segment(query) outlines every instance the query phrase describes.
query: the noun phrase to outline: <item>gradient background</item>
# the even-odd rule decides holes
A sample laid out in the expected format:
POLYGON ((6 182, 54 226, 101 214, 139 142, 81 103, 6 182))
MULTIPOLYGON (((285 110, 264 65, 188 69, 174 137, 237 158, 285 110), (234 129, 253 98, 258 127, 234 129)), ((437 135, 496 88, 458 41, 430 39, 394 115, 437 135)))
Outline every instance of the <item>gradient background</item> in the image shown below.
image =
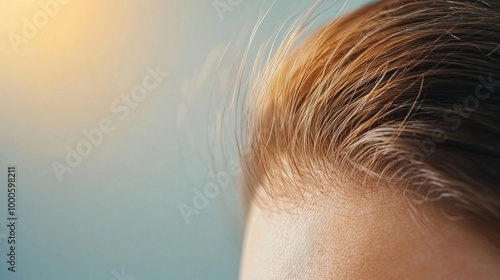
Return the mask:
MULTIPOLYGON (((177 208, 181 203, 192 204, 194 187, 200 190, 208 183, 214 181, 210 175, 225 169, 228 160, 238 158, 231 154, 220 155, 220 146, 230 124, 222 122, 218 116, 227 94, 226 90, 235 76, 231 63, 248 44, 248 39, 261 11, 272 8, 259 29, 252 48, 256 48, 270 30, 290 15, 315 1, 280 1, 244 0, 219 17, 212 0, 149 0, 143 1, 121 0, 71 0, 65 4, 15 53, 8 39, 9 32, 20 34, 24 18, 30 19, 41 9, 36 0, 0 0, 0 13, 0 136, 0 279, 75 280, 110 280, 133 279, 116 276, 123 273, 136 279, 237 279, 243 229, 243 210, 240 206, 235 178, 231 178, 231 187, 225 188, 187 225, 177 208), (84 137, 81 131, 95 129, 103 118, 112 118, 115 129, 70 173, 63 174, 63 182, 59 181, 52 168, 53 161, 64 162, 67 146, 75 148, 84 137), (171 74, 136 107, 125 120, 120 120, 110 107, 113 101, 142 83, 147 67, 157 67, 171 74), (17 166, 17 273, 8 272, 6 263, 7 243, 6 174, 9 163, 17 166), (225 52, 228 42, 233 42, 232 48, 225 52)), ((345 4, 345 12, 369 1, 324 1, 338 4, 318 20, 318 24, 330 19, 345 4)))

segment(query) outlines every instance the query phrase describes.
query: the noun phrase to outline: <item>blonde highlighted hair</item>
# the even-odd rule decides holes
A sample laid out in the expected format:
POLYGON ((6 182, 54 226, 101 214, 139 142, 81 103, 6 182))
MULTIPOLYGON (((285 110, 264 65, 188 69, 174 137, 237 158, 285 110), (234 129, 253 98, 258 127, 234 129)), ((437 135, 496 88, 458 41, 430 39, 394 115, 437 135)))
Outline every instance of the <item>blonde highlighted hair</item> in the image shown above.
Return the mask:
POLYGON ((498 233, 500 221, 500 0, 453 0, 390 0, 376 2, 332 21, 317 30, 297 47, 296 36, 292 36, 283 43, 261 72, 248 100, 249 111, 245 122, 251 150, 245 158, 244 168, 246 183, 253 194, 260 187, 274 200, 302 201, 312 194, 330 195, 334 189, 348 192, 344 188, 362 191, 384 188, 404 194, 412 203, 425 202, 435 203, 451 214, 469 219, 477 225, 498 233))

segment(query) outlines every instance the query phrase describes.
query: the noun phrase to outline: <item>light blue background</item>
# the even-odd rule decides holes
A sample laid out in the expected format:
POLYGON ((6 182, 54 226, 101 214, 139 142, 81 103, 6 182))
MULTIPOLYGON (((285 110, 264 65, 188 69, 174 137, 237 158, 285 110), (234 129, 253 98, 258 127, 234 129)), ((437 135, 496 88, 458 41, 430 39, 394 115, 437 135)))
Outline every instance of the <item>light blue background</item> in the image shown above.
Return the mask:
MULTIPOLYGON (((150 32, 144 45, 137 41, 132 43, 146 53, 154 53, 138 65, 160 65, 171 74, 164 84, 126 120, 117 124, 117 128, 62 182, 58 181, 51 167, 51 162, 64 160, 66 145, 74 146, 81 138, 81 129, 94 129, 96 121, 69 128, 30 126, 13 116, 0 120, 0 135, 11 135, 0 140, 0 182, 5 182, 7 165, 14 164, 18 167, 18 187, 17 270, 15 274, 8 272, 4 261, 0 262, 0 279, 73 280, 114 280, 113 271, 121 273, 122 269, 136 279, 237 279, 243 233, 243 211, 239 205, 238 193, 234 177, 230 187, 223 189, 198 216, 192 216, 191 224, 186 224, 178 209, 180 203, 192 204, 193 188, 201 189, 212 180, 209 173, 222 171, 233 155, 219 156, 219 141, 211 144, 208 136, 213 132, 218 108, 210 98, 224 100, 224 84, 234 78, 229 65, 221 65, 219 75, 215 74, 216 64, 212 61, 230 41, 243 33, 246 40, 262 9, 268 9, 272 2, 246 0, 224 14, 223 21, 218 15, 211 0, 178 1, 176 7, 178 34, 174 42, 163 31, 161 17, 173 6, 166 0, 155 13, 142 17, 144 21, 152 19, 154 28, 140 32, 150 32), (40 142, 35 151, 28 148, 28 143, 36 143, 38 138, 55 145, 48 146, 40 142), (168 58, 161 58, 164 51, 168 58)), ((299 1, 277 0, 261 27, 252 47, 257 47, 272 27, 297 10, 309 5, 314 1, 299 1)), ((0 183, 0 233, 6 233, 6 183, 0 183)), ((342 7, 342 2, 319 19, 318 23, 325 22, 342 7)), ((0 235, 0 260, 6 259, 6 240, 0 235)), ((101 109, 94 120, 113 115, 108 109, 101 109)), ((4 94, 15 94, 14 89, 3 84, 1 79, 0 87, 4 94)), ((367 1, 348 1, 348 10, 352 9, 367 1)), ((128 66, 129 56, 118 57, 123 68, 128 66)), ((0 108, 23 105, 2 102, 0 108)), ((135 78, 138 82, 145 72, 140 69, 135 78)), ((142 1, 144 6, 162 1, 142 1)), ((95 104, 97 108, 106 108, 107 104, 95 104)), ((136 9, 131 14, 144 12, 136 9)), ((61 118, 72 118, 62 113, 61 118)), ((231 52, 225 62, 231 61, 231 52)))

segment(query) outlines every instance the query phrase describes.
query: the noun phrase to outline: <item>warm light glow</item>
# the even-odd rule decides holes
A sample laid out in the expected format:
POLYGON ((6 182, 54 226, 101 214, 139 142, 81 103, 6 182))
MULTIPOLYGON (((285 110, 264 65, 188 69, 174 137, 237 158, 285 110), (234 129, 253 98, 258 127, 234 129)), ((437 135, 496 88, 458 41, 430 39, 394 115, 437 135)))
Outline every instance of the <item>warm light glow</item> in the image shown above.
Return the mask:
POLYGON ((1 0, 0 5, 0 36, 4 36, 0 41, 0 95, 3 104, 10 104, 0 111, 0 118, 6 118, 10 114, 22 115, 25 122, 34 127, 85 127, 109 113, 112 100, 131 89, 144 74, 145 67, 156 62, 150 57, 160 54, 148 51, 156 39, 150 32, 163 35, 162 40, 168 42, 175 29, 175 5, 171 5, 168 10, 160 10, 158 6, 163 4, 157 2, 146 7, 139 2, 116 0, 105 1, 95 0, 78 1, 74 0, 1 0), (155 22, 150 20, 155 16, 161 19, 155 22), (43 3, 51 3, 52 6, 42 7, 43 3))
POLYGON ((16 9, 23 10, 32 8, 37 6, 37 3, 40 1, 38 0, 9 0, 5 1, 2 1, 2 4, 0 4, 0 7, 2 7, 2 9, 16 9))

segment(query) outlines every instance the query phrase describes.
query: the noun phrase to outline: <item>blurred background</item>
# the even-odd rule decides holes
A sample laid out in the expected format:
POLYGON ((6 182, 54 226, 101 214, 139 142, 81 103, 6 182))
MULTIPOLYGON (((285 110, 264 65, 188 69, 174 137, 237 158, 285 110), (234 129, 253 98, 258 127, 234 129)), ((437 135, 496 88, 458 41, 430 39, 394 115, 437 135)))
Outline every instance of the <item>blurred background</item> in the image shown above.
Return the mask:
MULTIPOLYGON (((226 108, 235 96, 231 89, 235 81, 244 79, 238 68, 248 49, 248 60, 243 66, 250 67, 259 46, 268 39, 270 32, 283 25, 288 17, 306 9, 317 1, 271 0, 151 0, 143 1, 121 0, 5 0, 0 3, 0 90, 0 217, 0 279, 74 280, 189 279, 237 279, 244 222, 244 211, 238 186, 239 167, 234 136, 239 110, 226 108), (8 272, 7 171, 7 166, 16 166, 16 273, 8 272), (259 27, 254 35, 252 31, 258 22, 259 27)), ((323 9, 333 6, 317 18, 314 27, 369 1, 335 1, 323 2, 323 9)))

